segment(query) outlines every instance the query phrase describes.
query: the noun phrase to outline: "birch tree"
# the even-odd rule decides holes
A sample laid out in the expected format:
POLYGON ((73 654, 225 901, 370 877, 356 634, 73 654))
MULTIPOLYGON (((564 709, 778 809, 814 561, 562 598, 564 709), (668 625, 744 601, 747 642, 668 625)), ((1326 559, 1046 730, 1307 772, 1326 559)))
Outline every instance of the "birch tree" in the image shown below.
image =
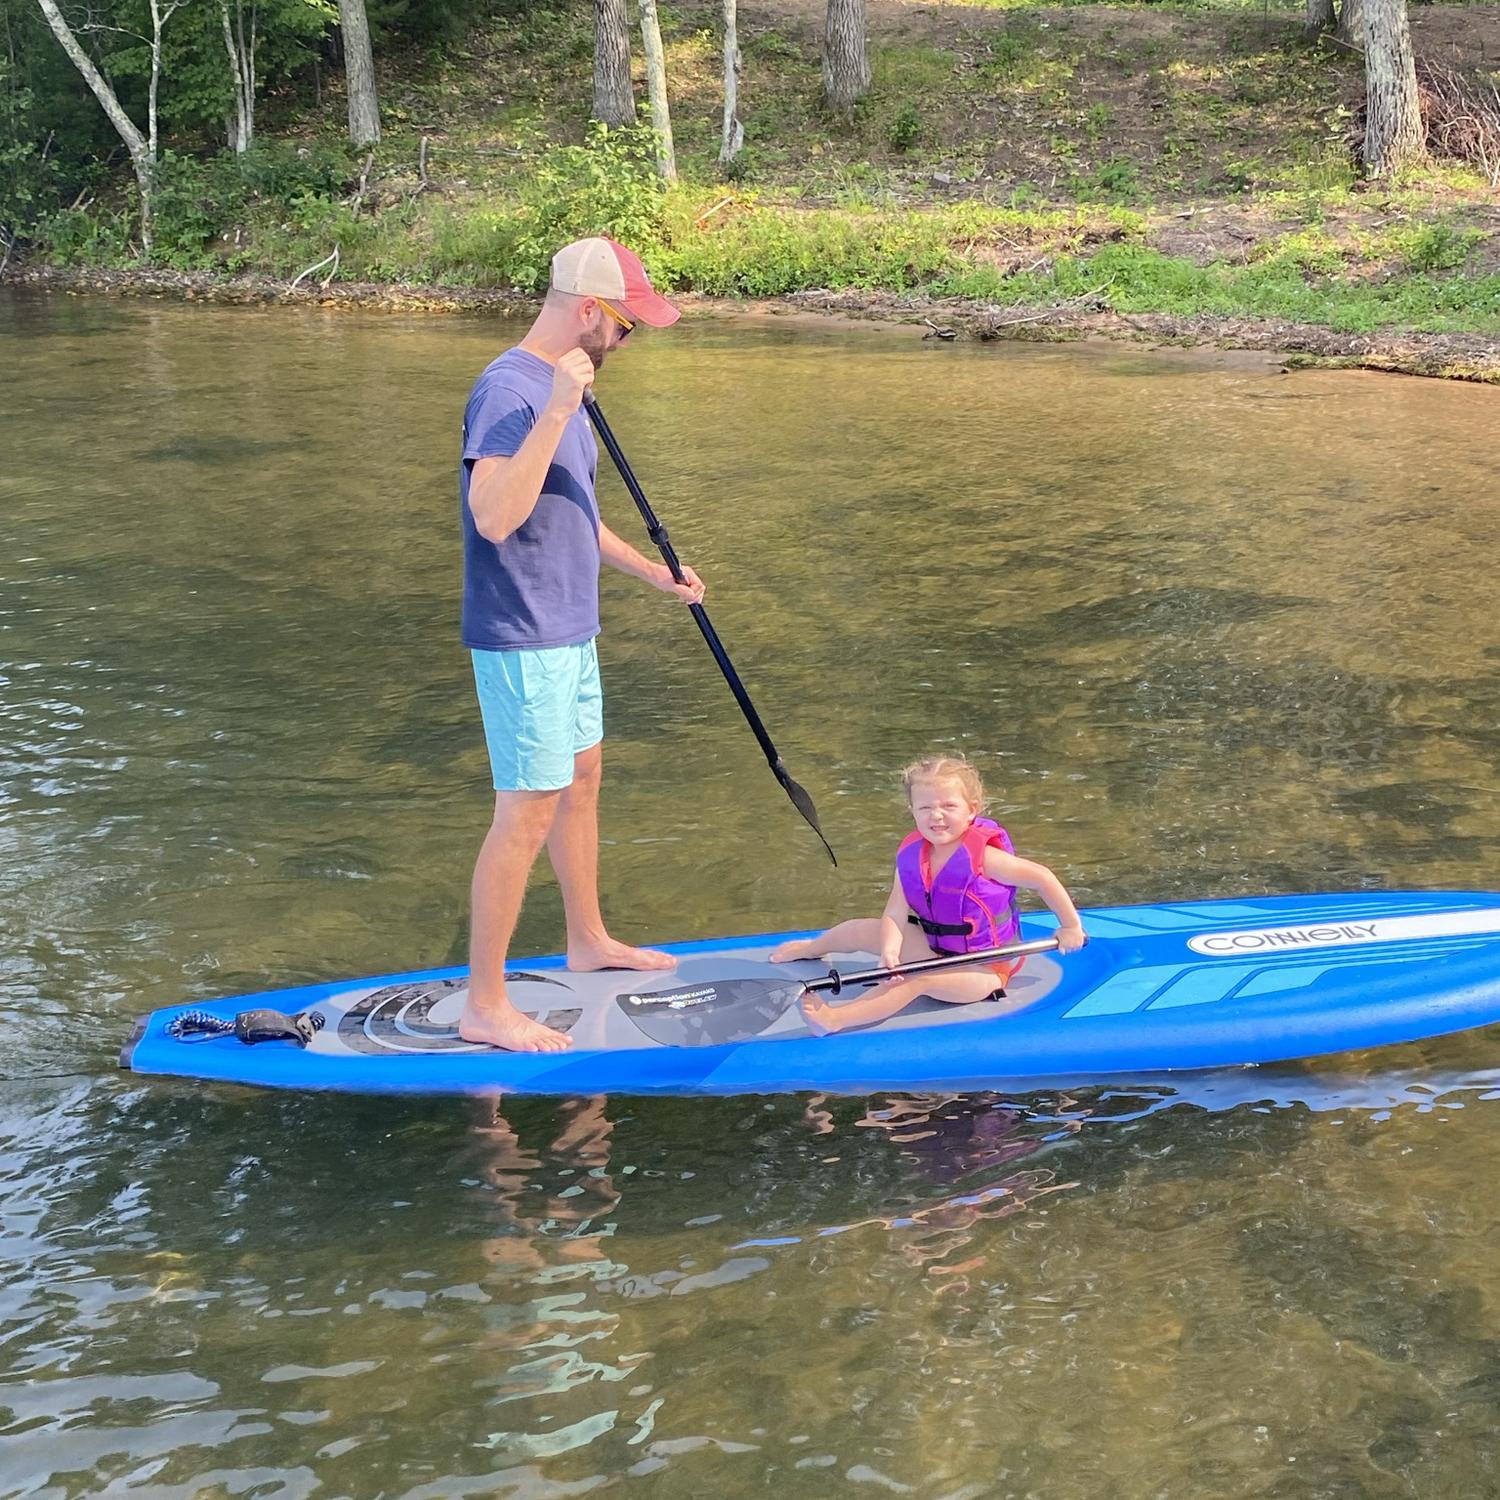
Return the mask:
POLYGON ((258 7, 253 0, 249 10, 249 28, 246 32, 244 0, 234 0, 232 17, 230 0, 220 0, 222 31, 231 73, 233 96, 233 113, 228 122, 229 143, 235 154, 243 154, 253 142, 256 86, 255 59, 257 36, 258 7))
POLYGON ((1365 171, 1371 177, 1389 177, 1403 166, 1422 159, 1426 153, 1406 0, 1363 0, 1363 27, 1366 79, 1366 116, 1365 171))
POLYGON ((162 37, 165 25, 184 0, 147 0, 152 29, 149 37, 131 32, 149 48, 149 72, 147 98, 147 128, 144 136, 124 109, 116 93, 83 48, 54 0, 37 0, 41 10, 53 34, 86 83, 127 149, 137 183, 139 198, 139 219, 143 257, 149 259, 153 248, 153 196, 158 158, 158 103, 162 55, 162 37))
POLYGON ((381 131, 372 48, 365 0, 337 0, 342 34, 348 102, 349 141, 357 148, 379 143, 381 131))
POLYGON ((609 126, 633 125, 636 114, 632 83, 629 35, 625 0, 594 0, 595 16, 595 39, 593 85, 593 118, 609 126))
POLYGON ((744 131, 738 115, 738 85, 743 66, 737 35, 737 0, 723 0, 724 45, 723 50, 724 84, 724 103, 721 145, 718 161, 721 168, 726 168, 743 147, 744 131))
POLYGON ((647 81, 652 123, 657 136, 658 173, 666 181, 676 181, 677 172, 671 126, 664 52, 656 0, 639 0, 640 22, 647 69, 647 81))
POLYGON ((837 114, 848 115, 871 84, 871 73, 867 54, 865 0, 828 0, 823 45, 822 71, 825 98, 828 108, 837 114))

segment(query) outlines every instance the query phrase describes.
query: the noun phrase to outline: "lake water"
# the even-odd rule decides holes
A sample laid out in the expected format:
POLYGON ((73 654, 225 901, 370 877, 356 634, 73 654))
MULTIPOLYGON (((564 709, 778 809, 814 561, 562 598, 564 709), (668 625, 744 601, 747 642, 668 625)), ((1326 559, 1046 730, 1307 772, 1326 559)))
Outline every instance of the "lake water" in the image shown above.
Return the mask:
MULTIPOLYGON (((471 378, 521 327, 491 320, 0 296, 0 1426, 0 1495, 169 1497, 800 1496, 1044 1497, 1423 1497, 1491 1494, 1500 1453, 1499 1038, 1493 1033, 1164 1087, 1008 1095, 476 1101, 304 1097, 120 1077, 113 1061, 136 1013, 180 999, 462 961, 471 863, 488 818, 487 766, 458 626, 455 453, 471 378)), ((1497 887, 1500 649, 1492 598, 1500 551, 1500 391, 1351 373, 1285 374, 1260 359, 1125 348, 942 345, 908 329, 705 315, 635 341, 601 376, 600 400, 682 555, 709 579, 711 613, 792 773, 812 791, 842 863, 836 872, 784 799, 681 607, 619 575, 605 579, 604 906, 619 934, 652 942, 804 926, 879 909, 904 823, 894 773, 924 750, 960 747, 977 761, 1020 850, 1057 868, 1082 904, 1386 886, 1497 887)), ((517 934, 517 955, 560 947, 561 900, 543 865, 517 934)), ((611 478, 605 517, 645 548, 633 507, 611 478)))

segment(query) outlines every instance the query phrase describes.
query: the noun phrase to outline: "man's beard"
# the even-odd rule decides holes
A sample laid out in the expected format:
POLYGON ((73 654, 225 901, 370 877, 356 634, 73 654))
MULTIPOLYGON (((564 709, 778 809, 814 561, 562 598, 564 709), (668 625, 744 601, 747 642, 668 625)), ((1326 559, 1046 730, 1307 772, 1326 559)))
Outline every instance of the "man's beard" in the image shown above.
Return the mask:
POLYGON ((594 328, 579 337, 578 345, 589 357, 596 371, 602 368, 607 352, 605 341, 604 316, 600 314, 598 322, 594 328))

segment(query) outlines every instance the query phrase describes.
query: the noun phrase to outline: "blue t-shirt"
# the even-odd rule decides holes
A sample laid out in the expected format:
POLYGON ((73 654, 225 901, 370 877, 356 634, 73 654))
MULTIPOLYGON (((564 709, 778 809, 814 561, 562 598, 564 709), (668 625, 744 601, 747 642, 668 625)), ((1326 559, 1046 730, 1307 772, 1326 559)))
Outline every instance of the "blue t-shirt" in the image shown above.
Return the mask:
POLYGON ((476 528, 468 501, 473 463, 483 457, 514 457, 550 397, 553 366, 527 351, 513 347, 494 360, 475 381, 465 412, 460 483, 460 505, 464 544, 463 645, 474 650, 544 649, 583 643, 599 633, 600 520, 595 490, 598 449, 588 418, 581 409, 568 421, 532 515, 500 544, 487 541, 476 528))

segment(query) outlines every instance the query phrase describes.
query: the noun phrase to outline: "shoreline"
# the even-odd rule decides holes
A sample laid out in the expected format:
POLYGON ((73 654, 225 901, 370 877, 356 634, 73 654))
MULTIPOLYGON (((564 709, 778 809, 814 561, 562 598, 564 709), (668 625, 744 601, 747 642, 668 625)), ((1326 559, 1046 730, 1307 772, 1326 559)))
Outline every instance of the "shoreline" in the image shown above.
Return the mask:
MULTIPOLYGON (((1347 368, 1500 385, 1500 340, 1476 334, 1440 334, 1399 330, 1352 335, 1316 325, 1252 318, 1113 311, 1095 297, 1047 306, 996 306, 975 301, 872 292, 809 290, 774 298, 740 299, 678 293, 673 299, 688 310, 779 315, 796 313, 924 328, 924 337, 1059 343, 1090 339, 1158 347, 1242 350, 1278 357, 1287 368, 1347 368)), ((21 265, 0 275, 0 284, 49 293, 143 297, 227 305, 347 308, 406 313, 520 312, 534 305, 532 297, 511 291, 377 282, 346 282, 293 287, 286 281, 265 275, 140 269, 124 270, 21 265)))

